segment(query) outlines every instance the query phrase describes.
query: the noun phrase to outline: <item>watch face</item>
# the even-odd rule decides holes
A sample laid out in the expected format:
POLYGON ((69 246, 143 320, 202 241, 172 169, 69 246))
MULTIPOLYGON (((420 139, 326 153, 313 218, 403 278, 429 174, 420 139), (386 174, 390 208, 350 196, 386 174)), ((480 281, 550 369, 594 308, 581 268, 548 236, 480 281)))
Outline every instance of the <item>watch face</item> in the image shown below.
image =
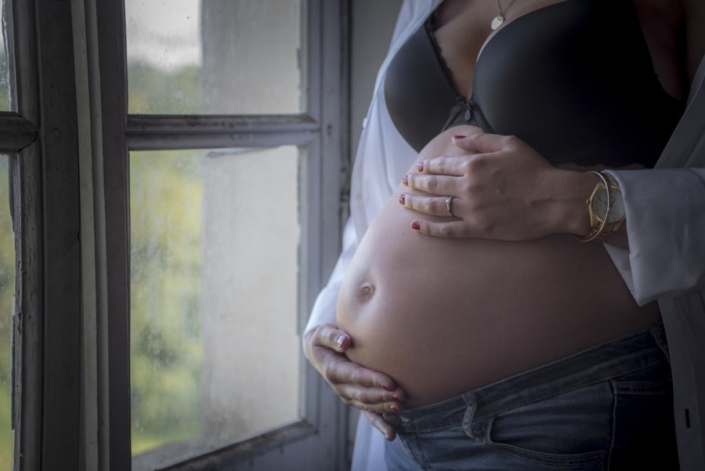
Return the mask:
MULTIPOLYGON (((618 221, 625 216, 625 211, 621 192, 614 190, 610 191, 610 209, 608 221, 610 223, 618 221)), ((607 189, 601 188, 597 193, 593 199, 593 210, 595 214, 600 221, 603 221, 607 212, 607 200, 608 198, 607 189)))

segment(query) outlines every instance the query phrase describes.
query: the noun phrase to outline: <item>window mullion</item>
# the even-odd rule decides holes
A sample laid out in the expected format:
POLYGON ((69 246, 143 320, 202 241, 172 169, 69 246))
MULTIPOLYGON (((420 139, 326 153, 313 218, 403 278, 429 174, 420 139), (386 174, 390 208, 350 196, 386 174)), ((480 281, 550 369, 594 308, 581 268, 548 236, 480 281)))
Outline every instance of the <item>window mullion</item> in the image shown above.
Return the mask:
POLYGON ((103 430, 100 445, 100 457, 101 469, 120 470, 131 470, 130 426, 131 422, 130 395, 130 362, 129 317, 130 295, 129 208, 129 160, 125 134, 127 118, 127 85, 124 0, 86 0, 87 10, 95 17, 96 29, 91 31, 91 39, 97 43, 98 70, 94 81, 100 114, 98 134, 98 183, 96 190, 104 207, 98 209, 101 214, 98 222, 100 233, 99 247, 100 257, 104 262, 100 270, 105 282, 105 313, 99 316, 98 361, 99 415, 103 430))
MULTIPOLYGON (((42 311, 44 302, 43 283, 44 274, 42 244, 43 225, 42 220, 41 156, 38 145, 32 145, 19 154, 12 156, 10 161, 11 195, 17 271, 13 325, 13 426, 15 434, 14 459, 14 468, 29 471, 40 471, 41 457, 42 423, 43 378, 42 311)), ((5 1, 4 6, 7 20, 5 35, 9 38, 8 65, 10 72, 11 106, 34 123, 39 122, 39 116, 35 16, 34 2, 21 2, 5 1)))
MULTIPOLYGON (((43 226, 40 237, 43 274, 42 284, 43 302, 40 311, 35 313, 23 312, 23 316, 39 315, 43 330, 41 340, 43 347, 41 371, 43 378, 41 463, 42 469, 79 469, 80 464, 81 314, 80 189, 78 163, 78 140, 75 80, 73 65, 73 39, 71 10, 62 2, 35 2, 35 13, 37 57, 39 110, 38 129, 39 133, 38 150, 41 173, 41 218, 43 226)), ((38 366, 26 363, 25 368, 38 366)), ((19 99, 20 106, 25 95, 21 95, 19 99)), ((33 387, 25 382, 24 387, 33 387)))
POLYGON ((37 130, 33 124, 16 113, 3 113, 0 113, 0 153, 16 153, 28 146, 37 139, 37 130))
POLYGON ((239 147, 263 147, 283 145, 305 145, 319 135, 320 124, 308 115, 265 115, 243 116, 217 116, 201 115, 179 116, 131 115, 128 119, 126 133, 130 150, 156 150, 239 147))
MULTIPOLYGON (((348 176, 347 162, 348 108, 348 37, 349 5, 347 0, 333 2, 322 0, 309 2, 308 21, 319 26, 308 30, 309 76, 308 85, 320 91, 316 96, 309 96, 309 109, 317 111, 312 115, 319 116, 322 131, 316 144, 312 146, 310 164, 314 166, 308 169, 309 184, 301 186, 306 189, 304 219, 303 226, 317 232, 307 235, 308 246, 302 248, 302 257, 304 261, 306 286, 302 286, 299 328, 302 332, 319 291, 325 284, 339 256, 341 247, 343 218, 346 214, 344 189, 348 176)), ((346 432, 345 406, 326 384, 324 380, 307 361, 303 360, 307 393, 304 402, 305 420, 313 424, 320 435, 326 437, 317 445, 331 455, 335 469, 345 469, 349 466, 345 452, 346 432)))

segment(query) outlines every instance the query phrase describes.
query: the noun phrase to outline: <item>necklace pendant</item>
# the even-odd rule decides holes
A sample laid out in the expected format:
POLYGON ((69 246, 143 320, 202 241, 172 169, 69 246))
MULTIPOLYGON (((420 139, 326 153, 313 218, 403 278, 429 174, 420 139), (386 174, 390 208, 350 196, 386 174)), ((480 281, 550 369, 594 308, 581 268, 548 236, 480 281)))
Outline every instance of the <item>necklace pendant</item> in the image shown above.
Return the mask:
POLYGON ((500 14, 495 17, 492 21, 491 25, 491 29, 494 30, 498 29, 503 23, 505 19, 503 15, 500 14))

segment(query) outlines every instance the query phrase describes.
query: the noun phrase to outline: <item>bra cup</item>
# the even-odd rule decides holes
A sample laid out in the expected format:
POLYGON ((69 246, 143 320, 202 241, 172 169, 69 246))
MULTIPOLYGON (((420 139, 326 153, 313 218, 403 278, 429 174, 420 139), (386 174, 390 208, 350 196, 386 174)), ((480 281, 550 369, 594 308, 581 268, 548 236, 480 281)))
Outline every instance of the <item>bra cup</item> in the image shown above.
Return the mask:
POLYGON ((524 16, 509 24, 487 44, 476 67, 473 92, 474 100, 491 128, 498 134, 513 134, 528 143, 552 163, 574 162, 587 165, 607 162, 614 166, 635 163, 653 166, 678 119, 681 109, 677 102, 665 93, 653 71, 651 60, 632 2, 627 0, 568 0, 524 16))
POLYGON ((618 166, 636 163, 652 168, 658 158, 681 114, 684 106, 665 92, 657 79, 634 5, 631 0, 565 0, 531 12, 507 24, 490 39, 482 51, 474 72, 470 119, 454 108, 458 95, 428 34, 423 28, 405 45, 410 49, 397 53, 407 65, 402 77, 395 57, 385 83, 385 96, 397 95, 387 102, 394 122, 407 140, 415 138, 420 148, 438 133, 436 121, 446 119, 450 110, 456 113, 445 127, 463 123, 479 125, 487 132, 516 136, 525 141, 553 164, 571 162, 584 165, 603 164, 618 166), (422 73, 423 79, 416 76, 418 69, 435 71, 422 73))
POLYGON ((385 101, 391 118, 398 130, 408 143, 418 152, 434 137, 442 131, 450 110, 456 102, 454 87, 447 81, 442 68, 438 66, 436 52, 423 26, 407 40, 397 53, 386 73, 384 84, 385 101))

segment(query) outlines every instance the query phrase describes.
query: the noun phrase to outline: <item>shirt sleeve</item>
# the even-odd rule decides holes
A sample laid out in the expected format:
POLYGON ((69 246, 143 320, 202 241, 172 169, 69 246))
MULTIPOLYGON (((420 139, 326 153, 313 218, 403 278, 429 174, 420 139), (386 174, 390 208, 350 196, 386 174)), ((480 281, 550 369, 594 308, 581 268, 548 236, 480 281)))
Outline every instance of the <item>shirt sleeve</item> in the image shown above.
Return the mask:
POLYGON ((337 261, 333 271, 326 285, 317 297, 311 312, 311 314, 303 333, 305 333, 317 326, 326 323, 332 323, 336 321, 336 310, 338 294, 345 273, 353 257, 358 245, 358 238, 351 217, 346 223, 343 235, 343 249, 337 261))
POLYGON ((356 431, 351 468, 351 471, 387 471, 388 469, 385 460, 385 450, 386 440, 380 432, 374 428, 363 414, 359 414, 358 422, 356 431))
POLYGON ((683 168, 679 169, 662 169, 607 171, 618 181, 624 198, 629 244, 629 250, 606 244, 605 246, 624 280, 638 304, 643 305, 658 298, 679 295, 705 286, 705 168, 683 168))
POLYGON ((687 107, 660 157, 655 169, 608 171, 618 182, 622 191, 626 213, 626 226, 629 243, 629 250, 605 244, 607 250, 636 301, 642 305, 659 298, 677 296, 705 288, 705 119, 705 58, 703 58, 691 84, 687 107))

